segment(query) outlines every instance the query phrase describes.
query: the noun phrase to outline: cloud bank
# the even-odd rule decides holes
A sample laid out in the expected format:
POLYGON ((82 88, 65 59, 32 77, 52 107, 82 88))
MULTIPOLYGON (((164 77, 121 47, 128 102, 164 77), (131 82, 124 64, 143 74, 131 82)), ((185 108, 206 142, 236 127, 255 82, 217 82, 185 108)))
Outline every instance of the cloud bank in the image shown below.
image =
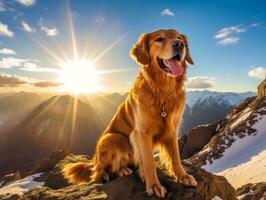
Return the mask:
POLYGON ((213 87, 215 82, 215 78, 214 77, 204 76, 197 76, 195 77, 189 78, 186 84, 186 87, 189 89, 205 89, 213 87))
POLYGON ((252 69, 248 72, 248 76, 254 78, 256 78, 262 80, 266 78, 266 67, 257 67, 252 69))

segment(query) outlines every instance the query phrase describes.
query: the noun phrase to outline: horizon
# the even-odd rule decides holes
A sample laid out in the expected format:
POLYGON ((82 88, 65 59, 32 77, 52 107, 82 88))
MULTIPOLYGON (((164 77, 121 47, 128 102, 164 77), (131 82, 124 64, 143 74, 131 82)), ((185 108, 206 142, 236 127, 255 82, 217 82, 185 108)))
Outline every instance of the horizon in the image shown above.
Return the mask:
MULTIPOLYGON (((81 93, 77 94, 70 92, 45 91, 26 91, 21 90, 17 91, 0 91, 0 94, 15 94, 19 93, 34 94, 52 94, 61 96, 68 95, 75 97, 83 96, 87 96, 104 95, 102 96, 109 95, 118 94, 122 96, 129 93, 131 91, 114 91, 102 92, 102 91, 87 93, 81 93)), ((229 94, 227 93, 238 94, 246 94, 248 93, 257 94, 257 91, 249 91, 239 92, 221 91, 214 91, 208 90, 204 89, 206 90, 186 90, 186 93, 198 93, 202 92, 217 93, 229 94)))
POLYGON ((129 51, 142 33, 156 30, 173 28, 188 36, 191 53, 196 65, 188 67, 188 90, 204 90, 222 92, 256 92, 258 84, 262 81, 266 74, 266 67, 265 60, 266 46, 261 42, 266 40, 266 15, 264 11, 266 3, 260 0, 253 4, 248 1, 225 1, 221 2, 213 1, 202 2, 192 1, 167 1, 161 2, 143 1, 137 1, 125 3, 119 0, 113 1, 112 10, 105 1, 71 1, 49 0, 45 1, 35 0, 25 0, 4 1, 0 0, 0 92, 24 91, 43 92, 71 92, 84 93, 89 95, 98 92, 108 93, 129 91, 139 71, 139 66, 129 57, 129 51), (68 65, 73 67, 69 70, 64 70, 68 65))

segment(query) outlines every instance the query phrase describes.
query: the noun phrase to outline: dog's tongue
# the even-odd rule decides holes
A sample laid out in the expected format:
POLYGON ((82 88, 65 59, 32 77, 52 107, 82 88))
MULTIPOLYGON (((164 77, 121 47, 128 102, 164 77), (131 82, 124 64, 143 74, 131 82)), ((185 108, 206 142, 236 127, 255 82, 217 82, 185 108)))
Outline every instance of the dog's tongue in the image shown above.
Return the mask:
POLYGON ((164 60, 164 64, 171 70, 171 74, 175 76, 180 76, 182 75, 184 70, 183 71, 183 67, 181 63, 176 59, 170 59, 168 60, 164 60))

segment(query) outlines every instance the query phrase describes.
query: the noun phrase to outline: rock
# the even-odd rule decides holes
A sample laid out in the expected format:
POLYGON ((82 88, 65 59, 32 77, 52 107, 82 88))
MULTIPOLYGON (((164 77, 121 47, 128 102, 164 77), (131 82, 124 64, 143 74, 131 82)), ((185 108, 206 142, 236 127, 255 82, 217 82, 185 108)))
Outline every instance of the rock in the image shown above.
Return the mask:
POLYGON ((188 135, 183 135, 179 140, 179 144, 180 154, 182 159, 186 159, 192 156, 196 153, 203 149, 204 146, 209 143, 211 139, 217 132, 217 126, 219 123, 220 122, 217 122, 207 125, 198 126, 194 128, 190 131, 188 135))
MULTIPOLYGON (((31 200, 35 199, 42 200, 57 200, 96 199, 121 200, 140 200, 159 199, 154 197, 149 198, 145 192, 145 183, 141 181, 137 172, 135 172, 129 176, 115 178, 107 183, 101 183, 77 185, 69 185, 63 177, 61 173, 61 170, 67 163, 80 161, 87 162, 88 158, 85 156, 78 156, 71 154, 57 164, 51 172, 44 176, 45 186, 36 187, 25 193, 21 198, 21 200, 31 200)), ((205 171, 206 170, 195 168, 187 164, 183 164, 188 172, 193 175, 198 182, 198 186, 196 188, 192 187, 187 187, 182 184, 174 182, 171 178, 166 175, 162 169, 158 169, 158 175, 161 182, 168 190, 167 200, 210 200, 216 196, 218 196, 224 200, 235 200, 236 198, 234 189, 227 181, 224 177, 214 175, 205 171)))
POLYGON ((12 181, 14 181, 22 178, 20 173, 21 172, 17 171, 16 172, 6 175, 0 179, 0 188, 6 185, 12 181))
POLYGON ((46 158, 45 158, 38 163, 38 164, 34 166, 30 173, 31 174, 33 174, 43 172, 47 172, 51 171, 58 162, 70 154, 70 153, 64 150, 55 150, 46 158))
POLYGON ((8 194, 0 195, 0 199, 3 200, 16 200, 20 199, 20 196, 17 194, 12 194, 6 193, 8 194))
POLYGON ((45 186, 46 186, 52 189, 59 189, 64 187, 69 186, 68 182, 65 180, 61 172, 64 166, 69 163, 80 162, 86 162, 88 161, 88 157, 83 155, 79 156, 72 154, 70 154, 70 155, 63 159, 55 165, 53 169, 48 173, 44 174, 42 177, 43 180, 45 180, 45 186))
POLYGON ((258 90, 257 94, 257 98, 261 98, 265 96, 266 96, 266 76, 265 79, 261 82, 257 88, 258 90))
POLYGON ((266 199, 266 182, 262 182, 260 183, 251 183, 244 185, 239 188, 236 189, 236 193, 239 199, 244 200, 257 200, 266 199))

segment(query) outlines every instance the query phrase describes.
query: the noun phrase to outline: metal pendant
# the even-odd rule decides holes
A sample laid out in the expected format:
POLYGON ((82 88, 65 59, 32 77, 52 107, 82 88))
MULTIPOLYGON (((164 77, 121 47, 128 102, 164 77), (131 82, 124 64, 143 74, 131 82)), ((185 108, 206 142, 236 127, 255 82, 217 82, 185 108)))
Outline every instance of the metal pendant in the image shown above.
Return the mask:
POLYGON ((164 111, 161 112, 161 117, 164 117, 162 118, 166 117, 167 113, 164 111))
POLYGON ((165 110, 165 109, 164 105, 162 108, 162 112, 160 113, 161 117, 165 118, 167 114, 165 110))

